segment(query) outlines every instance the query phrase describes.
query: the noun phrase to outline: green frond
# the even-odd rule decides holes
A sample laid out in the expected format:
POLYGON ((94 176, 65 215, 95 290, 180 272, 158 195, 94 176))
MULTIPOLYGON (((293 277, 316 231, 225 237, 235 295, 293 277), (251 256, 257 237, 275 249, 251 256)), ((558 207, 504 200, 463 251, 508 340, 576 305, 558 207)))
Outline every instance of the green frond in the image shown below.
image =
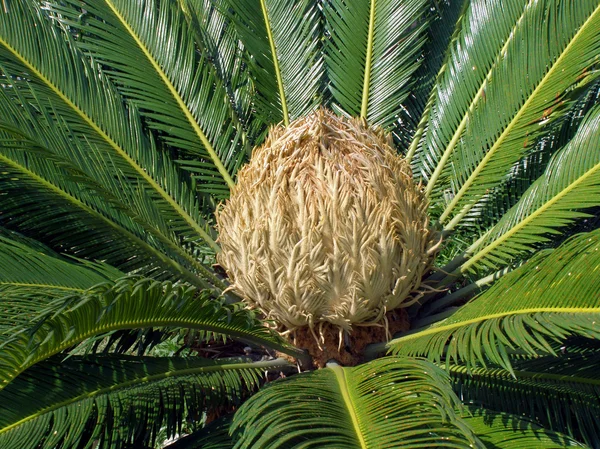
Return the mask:
MULTIPOLYGON (((1 221, 4 225, 18 230, 71 254, 103 260, 125 271, 132 270, 159 278, 181 278, 193 284, 206 287, 199 274, 220 286, 221 282, 189 251, 173 238, 159 213, 152 204, 145 208, 146 217, 132 210, 130 202, 124 203, 125 190, 130 184, 125 180, 118 184, 119 174, 110 176, 108 170, 104 179, 109 189, 90 177, 75 164, 74 156, 79 156, 80 165, 97 176, 99 172, 95 160, 85 159, 89 148, 87 142, 70 138, 74 132, 66 123, 55 122, 47 115, 36 114, 16 88, 12 94, 19 100, 15 103, 0 89, 0 166, 2 170, 0 185, 5 195, 0 197, 1 221), (120 188, 122 197, 117 196, 120 188)), ((135 198, 138 192, 130 189, 129 198, 135 198)))
POLYGON ((323 3, 323 11, 325 18, 325 29, 329 36, 325 43, 325 58, 331 93, 335 102, 345 113, 366 119, 370 124, 389 127, 398 120, 398 107, 406 98, 412 86, 411 78, 418 66, 418 56, 425 42, 426 8, 429 2, 425 0, 398 1, 380 0, 353 2, 338 0, 329 0, 323 3))
POLYGON ((250 312, 238 306, 225 305, 222 301, 211 298, 206 291, 198 291, 192 287, 147 279, 127 278, 118 279, 115 283, 106 283, 95 286, 82 293, 58 298, 50 303, 28 324, 14 329, 12 336, 2 344, 0 356, 0 387, 4 387, 14 378, 29 367, 90 337, 121 329, 139 329, 153 327, 178 327, 202 330, 220 336, 230 337, 273 348, 293 356, 303 357, 303 352, 285 343, 268 329, 250 312))
POLYGON ((450 390, 447 376, 443 371, 423 360, 400 358, 383 358, 363 365, 346 369, 332 362, 326 368, 272 383, 246 401, 234 416, 231 431, 237 448, 303 448, 312 447, 365 448, 422 447, 441 447, 464 448, 483 447, 455 413, 455 408, 459 407, 458 400, 450 390))
POLYGON ((485 100, 473 113, 456 149, 452 154, 452 163, 448 168, 452 173, 451 192, 452 198, 439 218, 442 223, 450 219, 444 229, 454 229, 473 205, 477 202, 492 188, 498 185, 514 164, 527 153, 531 145, 550 123, 564 115, 570 102, 566 94, 595 62, 600 45, 600 6, 594 0, 574 3, 549 0, 527 8, 520 26, 514 30, 514 40, 509 40, 504 57, 492 73, 493 80, 485 88, 485 100), (520 70, 527 66, 527 77, 522 77, 520 70), (540 38, 550 34, 554 39, 540 38))
MULTIPOLYGON (((47 2, 55 15, 62 17, 62 23, 81 31, 80 47, 109 68, 111 77, 121 92, 138 106, 142 115, 148 118, 150 126, 159 131, 159 137, 193 159, 201 158, 209 163, 200 169, 195 166, 200 189, 221 198, 228 198, 229 190, 234 184, 233 177, 248 150, 246 139, 241 123, 229 101, 222 81, 215 73, 206 56, 198 55, 195 38, 181 9, 176 2, 165 0, 98 0, 87 2, 82 6, 80 1, 70 0, 65 8, 65 2, 47 2)), ((180 163, 185 166, 185 159, 180 163)))
MULTIPOLYGON (((450 56, 451 43, 456 39, 461 29, 462 22, 469 4, 468 0, 454 2, 431 0, 430 4, 429 25, 427 29, 427 40, 423 50, 423 61, 413 75, 414 79, 412 91, 400 108, 400 126, 394 132, 400 139, 400 148, 406 149, 405 157, 411 163, 426 127, 438 84, 435 82, 441 78, 448 66, 447 62, 450 56)), ((413 174, 417 177, 421 177, 419 166, 413 163, 413 174)))
POLYGON ((321 53, 320 26, 320 13, 317 0, 294 1, 290 0, 230 0, 230 4, 239 33, 248 53, 248 63, 251 68, 257 94, 255 100, 258 113, 262 115, 267 124, 282 122, 287 126, 289 122, 304 115, 318 107, 322 99, 324 66, 321 53))
MULTIPOLYGON (((444 208, 444 195, 449 199, 439 220, 445 222, 452 217, 445 229, 453 229, 473 205, 480 200, 487 191, 499 184, 515 162, 525 155, 547 124, 564 114, 566 103, 565 92, 577 83, 579 78, 594 61, 600 41, 600 9, 595 2, 588 1, 573 3, 548 0, 528 4, 513 17, 507 10, 494 16, 493 28, 508 24, 504 32, 500 32, 497 51, 480 50, 489 56, 485 65, 477 65, 474 60, 466 63, 461 58, 460 63, 466 70, 485 72, 475 84, 471 95, 465 95, 463 86, 472 85, 462 82, 452 95, 458 96, 461 113, 456 114, 456 108, 448 108, 448 113, 457 118, 453 126, 443 123, 428 126, 428 130, 447 129, 447 135, 441 141, 439 154, 426 153, 427 158, 436 161, 426 190, 444 208), (527 77, 521 76, 523 67, 527 67, 527 77), (549 41, 545 36, 555 36, 549 41)), ((474 40, 479 46, 487 45, 487 39, 474 40)), ((473 50, 469 49, 469 54, 478 54, 473 50)), ((453 73, 453 84, 458 77, 453 73)), ((486 26, 485 33, 492 34, 486 26)))
POLYGON ((563 449, 569 447, 586 447, 580 443, 564 435, 540 427, 518 416, 470 407, 471 416, 467 416, 463 418, 485 445, 489 449, 563 449))
POLYGON ((43 118, 62 122, 75 132, 72 139, 87 142, 87 153, 77 153, 77 145, 65 149, 65 157, 115 195, 121 195, 121 200, 141 216, 147 215, 167 227, 171 239, 183 239, 187 242, 204 242, 217 251, 218 247, 211 236, 207 225, 199 214, 194 196, 167 157, 156 149, 151 139, 144 135, 139 115, 134 107, 125 107, 122 98, 95 64, 88 61, 76 47, 68 33, 61 33, 34 4, 18 2, 11 6, 8 13, 0 12, 0 59, 7 86, 4 91, 17 102, 23 99, 38 110, 43 118), (46 58, 49 53, 54 58, 46 58))
POLYGON ((207 60, 214 68, 216 75, 221 81, 234 113, 244 130, 250 144, 254 144, 255 140, 265 130, 265 125, 254 112, 252 103, 254 91, 250 70, 244 60, 244 48, 231 17, 226 13, 229 0, 178 0, 188 22, 189 26, 196 36, 196 40, 207 60))
POLYGON ((600 440, 600 375, 597 368, 600 357, 597 352, 542 358, 549 366, 541 370, 538 360, 515 362, 513 373, 503 369, 489 368, 477 368, 469 370, 462 366, 451 365, 448 369, 456 393, 463 402, 520 416, 530 416, 539 425, 584 441, 592 447, 597 447, 600 440))
POLYGON ((506 265, 516 258, 532 251, 536 245, 549 241, 551 235, 559 233, 559 229, 572 224, 576 219, 588 216, 580 210, 600 205, 600 127, 600 106, 596 106, 587 115, 573 139, 561 150, 554 155, 543 174, 523 195, 520 199, 483 238, 467 250, 469 258, 460 268, 463 272, 484 266, 496 268, 506 265))
POLYGON ((178 440, 163 449, 233 449, 234 444, 229 434, 229 428, 232 421, 227 417, 218 420, 208 425, 204 428, 178 440))
POLYGON ((186 418, 199 424, 203 412, 221 406, 237 406, 247 393, 257 387, 265 370, 279 369, 290 364, 282 359, 258 362, 242 359, 209 360, 196 357, 187 359, 172 357, 162 358, 119 356, 88 356, 49 360, 26 371, 0 393, 0 399, 4 405, 0 411, 0 446, 4 449, 111 448, 122 447, 127 443, 135 445, 155 445, 157 434, 166 427, 167 438, 180 433, 186 418))
POLYGON ((571 334, 594 338, 600 337, 600 304, 598 296, 600 289, 600 277, 596 273, 600 268, 600 229, 587 234, 582 234, 560 246, 549 255, 542 254, 532 259, 522 267, 504 276, 489 289, 463 306, 451 316, 423 330, 391 341, 387 346, 393 354, 424 356, 436 361, 463 362, 469 367, 480 365, 496 364, 512 372, 509 352, 517 349, 530 356, 536 356, 540 353, 555 353, 549 342, 560 341, 571 334))
POLYGON ((502 54, 509 37, 520 20, 527 0, 517 0, 504 5, 497 2, 472 1, 467 3, 448 48, 445 63, 442 67, 433 88, 426 113, 411 145, 412 151, 417 150, 413 162, 415 170, 428 183, 427 190, 430 193, 467 123, 472 110, 479 102, 488 83, 495 60, 502 54))
POLYGON ((0 229, 0 310, 0 343, 10 337, 16 326, 26 325, 53 299, 69 294, 81 293, 92 286, 122 277, 123 273, 108 265, 86 261, 63 258, 35 242, 31 244, 22 237, 0 229))

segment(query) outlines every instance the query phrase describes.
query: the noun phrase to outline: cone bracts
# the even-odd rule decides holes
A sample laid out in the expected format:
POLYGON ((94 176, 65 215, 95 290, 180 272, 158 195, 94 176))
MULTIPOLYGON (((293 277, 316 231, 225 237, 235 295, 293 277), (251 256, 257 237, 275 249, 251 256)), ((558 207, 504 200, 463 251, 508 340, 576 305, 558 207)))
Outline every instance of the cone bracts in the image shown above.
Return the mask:
POLYGON ((258 308, 286 332, 307 328, 322 341, 324 326, 332 326, 341 333, 359 325, 386 325, 386 312, 411 305, 419 295, 421 276, 430 268, 440 237, 430 229, 427 214, 427 202, 420 188, 414 184, 409 165, 394 151, 390 138, 382 131, 369 128, 362 120, 341 118, 326 110, 320 110, 285 127, 274 127, 263 145, 255 149, 249 163, 239 172, 238 181, 229 199, 217 213, 221 250, 217 260, 227 271, 235 290, 251 307, 258 308))

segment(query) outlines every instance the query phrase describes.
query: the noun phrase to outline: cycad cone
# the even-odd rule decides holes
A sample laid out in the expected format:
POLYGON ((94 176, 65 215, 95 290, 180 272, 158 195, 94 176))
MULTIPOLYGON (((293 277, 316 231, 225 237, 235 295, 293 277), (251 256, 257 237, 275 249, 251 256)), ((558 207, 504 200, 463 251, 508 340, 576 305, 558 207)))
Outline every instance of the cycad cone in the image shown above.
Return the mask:
POLYGON ((217 260, 227 271, 234 289, 252 308, 257 308, 289 332, 307 326, 322 341, 323 327, 328 322, 341 332, 357 325, 387 325, 385 312, 407 306, 418 298, 421 277, 429 267, 439 241, 438 237, 429 227, 426 198, 414 183, 408 163, 393 151, 390 139, 381 131, 368 128, 363 121, 342 119, 327 110, 320 110, 285 127, 273 127, 264 145, 255 149, 249 163, 239 172, 238 181, 229 199, 216 214, 222 250, 217 260))

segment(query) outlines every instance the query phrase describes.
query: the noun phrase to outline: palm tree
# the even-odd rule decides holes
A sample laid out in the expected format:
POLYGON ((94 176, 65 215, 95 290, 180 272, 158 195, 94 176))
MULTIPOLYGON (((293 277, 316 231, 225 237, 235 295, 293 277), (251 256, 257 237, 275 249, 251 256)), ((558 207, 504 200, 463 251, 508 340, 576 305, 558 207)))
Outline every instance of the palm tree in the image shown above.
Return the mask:
MULTIPOLYGON (((0 9, 0 438, 1 448, 271 448, 332 447, 560 448, 570 446, 600 448, 600 228, 596 216, 600 202, 600 1, 596 0, 345 0, 3 0, 0 9), (318 114, 363 129, 395 147, 407 172, 413 207, 428 211, 422 222, 431 254, 440 249, 434 263, 427 258, 395 311, 377 305, 378 322, 352 321, 356 309, 339 322, 339 348, 328 345, 313 325, 286 330, 264 306, 251 299, 221 247, 233 232, 254 232, 249 227, 227 228, 222 213, 235 196, 249 191, 239 169, 251 166, 275 138, 318 114), (410 323, 388 340, 382 329, 393 332, 392 316, 410 323), (300 341, 301 328, 316 334, 313 347, 300 341), (321 352, 335 355, 320 369, 312 365, 321 352)), ((267 288, 252 277, 248 288, 267 288)), ((376 237, 380 225, 366 227, 376 237)), ((317 290, 295 292, 303 298, 317 290)))

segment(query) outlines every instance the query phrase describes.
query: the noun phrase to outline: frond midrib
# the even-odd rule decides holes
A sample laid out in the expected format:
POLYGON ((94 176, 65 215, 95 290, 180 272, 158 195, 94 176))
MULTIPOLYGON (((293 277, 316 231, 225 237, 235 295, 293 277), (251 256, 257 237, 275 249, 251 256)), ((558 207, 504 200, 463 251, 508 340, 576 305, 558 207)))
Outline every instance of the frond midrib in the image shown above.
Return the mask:
POLYGON ((509 45, 513 41, 516 30, 522 21, 529 6, 535 0, 530 0, 529 5, 525 6, 524 10, 519 18, 516 22, 508 36, 507 40, 499 52, 494 62, 491 66, 487 74, 483 79, 480 87, 474 96, 469 106, 465 111, 461 120, 454 134, 449 142, 432 175, 426 186, 425 193, 429 198, 435 185, 454 149, 459 141, 463 131, 467 125, 469 117, 472 113, 479 100, 483 97, 483 93, 497 66, 497 62, 505 55, 509 45))
MULTIPOLYGON (((546 380, 565 383, 576 383, 588 385, 599 386, 600 388, 600 379, 594 379, 590 378, 548 373, 543 373, 532 371, 513 370, 514 376, 509 371, 501 369, 492 370, 503 375, 512 379, 510 380, 521 379, 527 379, 544 381, 546 380)), ((468 373, 469 377, 484 379, 487 377, 491 377, 498 378, 489 370, 485 372, 477 369, 468 371, 466 367, 460 366, 451 366, 450 368, 451 372, 468 373)))
POLYGON ((260 0, 264 21, 273 61, 274 68, 280 99, 282 110, 284 124, 286 127, 290 124, 286 97, 277 53, 269 17, 269 15, 265 0, 260 0))
POLYGON ((80 342, 97 335, 117 330, 138 329, 153 327, 173 327, 197 329, 224 335, 271 348, 294 357, 303 357, 304 353, 295 347, 275 342, 231 327, 227 325, 220 325, 210 324, 200 320, 176 318, 121 320, 99 326, 95 326, 87 331, 77 334, 44 352, 40 353, 35 357, 28 359, 26 364, 13 369, 11 373, 4 376, 3 383, 0 387, 1 391, 13 379, 26 369, 80 342))
POLYGON ((85 290, 84 288, 70 287, 59 285, 45 284, 30 282, 32 283, 17 282, 13 282, 1 281, 0 286, 28 287, 44 289, 49 289, 69 291, 80 293, 84 292, 85 290))
POLYGON ((178 377, 222 371, 233 371, 258 368, 273 368, 281 366, 285 366, 290 363, 281 359, 274 360, 208 366, 178 370, 172 370, 157 374, 151 375, 129 380, 109 387, 100 388, 92 392, 85 393, 53 405, 37 412, 12 424, 0 429, 0 435, 12 429, 22 425, 43 415, 85 399, 90 399, 98 396, 127 388, 135 387, 138 384, 154 382, 168 378, 178 377))
POLYGON ((366 51, 365 65, 363 89, 360 118, 367 119, 370 90, 370 82, 373 54, 376 8, 376 0, 371 0, 370 3, 369 22, 366 51))
POLYGON ((17 170, 25 173, 30 177, 41 184, 79 209, 83 210, 87 213, 104 222, 110 227, 142 247, 152 254, 159 260, 168 265, 170 265, 185 277, 185 279, 196 285, 198 284, 199 278, 184 267, 151 246, 137 236, 88 206, 84 203, 28 169, 16 163, 2 154, 0 154, 0 160, 17 170))
POLYGON ((327 368, 333 371, 345 406, 351 419, 352 426, 361 448, 362 449, 368 449, 368 446, 365 440, 356 411, 356 408, 350 392, 346 375, 343 368, 333 362, 332 364, 328 364, 327 368))

